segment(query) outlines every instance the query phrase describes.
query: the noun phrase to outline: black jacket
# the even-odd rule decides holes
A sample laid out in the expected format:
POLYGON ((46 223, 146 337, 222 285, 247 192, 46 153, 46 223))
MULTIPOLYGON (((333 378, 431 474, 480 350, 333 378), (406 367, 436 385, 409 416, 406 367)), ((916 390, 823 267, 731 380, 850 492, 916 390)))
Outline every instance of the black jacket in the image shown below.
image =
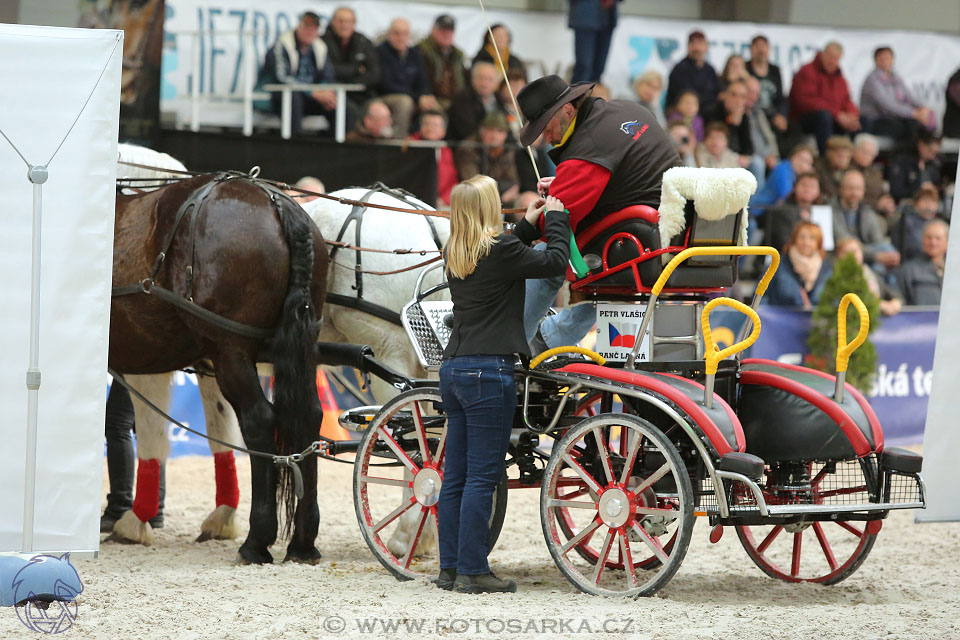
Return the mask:
POLYGON ((429 88, 418 48, 409 47, 403 56, 391 46, 387 40, 377 46, 381 75, 378 90, 381 95, 396 94, 407 94, 416 102, 422 95, 429 93, 429 88))
MULTIPOLYGON (((346 48, 341 48, 341 41, 329 26, 322 37, 327 46, 329 59, 333 66, 337 83, 356 83, 363 84, 367 89, 366 96, 370 97, 380 78, 379 56, 374 46, 369 39, 356 31, 351 37, 346 48)), ((361 93, 353 93, 352 96, 359 96, 361 93)))
POLYGON ((667 87, 666 104, 668 108, 674 106, 681 93, 687 90, 692 90, 698 93, 700 113, 702 113, 714 104, 721 89, 720 81, 715 70, 709 63, 705 62, 702 67, 698 67, 692 58, 687 57, 677 63, 670 74, 667 87))
POLYGON ((722 101, 718 101, 711 107, 705 111, 701 109, 705 127, 713 122, 719 122, 727 126, 729 132, 728 143, 728 148, 739 155, 752 156, 754 152, 754 148, 750 130, 750 117, 747 112, 743 115, 739 126, 733 126, 726 121, 727 115, 726 107, 722 101))
MULTIPOLYGON (((466 88, 455 96, 448 111, 449 120, 446 139, 450 141, 461 141, 477 133, 481 122, 486 114, 483 101, 469 83, 466 88)), ((506 110, 500 101, 499 97, 495 97, 497 109, 506 114, 506 110)))
POLYGON ((569 259, 570 228, 568 214, 558 211, 550 211, 545 214, 546 251, 536 251, 527 246, 541 234, 523 219, 517 226, 513 235, 501 234, 487 256, 480 260, 474 272, 462 280, 453 277, 449 280, 451 296, 454 304, 452 334, 443 355, 444 359, 467 355, 499 355, 520 354, 526 357, 530 355, 523 326, 525 279, 554 277, 564 274, 569 259))

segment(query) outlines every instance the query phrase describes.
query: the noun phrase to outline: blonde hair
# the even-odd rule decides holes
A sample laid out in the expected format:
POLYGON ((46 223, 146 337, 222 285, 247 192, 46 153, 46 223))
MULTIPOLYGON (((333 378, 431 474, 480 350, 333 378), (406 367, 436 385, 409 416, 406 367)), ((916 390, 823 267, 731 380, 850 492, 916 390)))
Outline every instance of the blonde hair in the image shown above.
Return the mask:
POLYGON ((450 193, 450 235, 446 247, 446 274, 462 280, 475 271, 478 262, 488 254, 497 237, 502 231, 502 211, 500 198, 496 182, 488 176, 478 175, 457 184, 450 193))

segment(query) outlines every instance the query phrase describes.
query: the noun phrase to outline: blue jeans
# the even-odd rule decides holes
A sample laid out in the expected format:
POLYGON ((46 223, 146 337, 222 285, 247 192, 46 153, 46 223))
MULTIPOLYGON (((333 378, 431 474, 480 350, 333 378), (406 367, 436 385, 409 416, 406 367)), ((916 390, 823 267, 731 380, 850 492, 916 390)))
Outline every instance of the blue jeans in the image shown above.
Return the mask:
POLYGON ((444 474, 438 506, 438 521, 440 568, 455 569, 459 575, 479 575, 491 572, 486 559, 489 553, 489 521, 492 511, 493 492, 503 473, 517 400, 512 356, 477 355, 454 357, 443 362, 440 371, 440 390, 447 421, 444 461, 444 474))
MULTIPOLYGON (((553 303, 564 281, 564 275, 552 278, 540 279, 530 279, 526 281, 524 316, 524 328, 527 341, 532 341, 539 327, 542 336, 548 347, 570 346, 578 344, 595 323, 595 307, 591 304, 583 304, 563 309, 559 314, 543 319, 553 303)), ((534 246, 534 250, 545 250, 546 244, 534 246)))
POLYGON ((605 66, 612 38, 613 26, 609 26, 600 30, 584 29, 574 29, 575 62, 571 77, 571 83, 582 82, 599 82, 605 66))

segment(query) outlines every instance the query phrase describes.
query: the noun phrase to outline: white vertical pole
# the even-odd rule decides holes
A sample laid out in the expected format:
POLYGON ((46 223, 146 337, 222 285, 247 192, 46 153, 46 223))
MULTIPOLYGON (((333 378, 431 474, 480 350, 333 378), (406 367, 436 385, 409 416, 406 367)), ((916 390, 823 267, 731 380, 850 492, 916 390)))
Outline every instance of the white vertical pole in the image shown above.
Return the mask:
POLYGON ((290 139, 291 135, 292 93, 290 89, 286 88, 282 89, 281 108, 281 134, 283 139, 290 139))
POLYGON ((253 71, 253 31, 244 33, 242 54, 244 65, 244 90, 243 103, 244 109, 243 134, 248 137, 252 135, 253 103, 253 86, 254 82, 253 71))
POLYGON ((200 72, 200 33, 198 31, 193 33, 192 67, 191 106, 191 112, 190 127, 191 131, 195 132, 199 131, 200 72))
POLYGON ((25 473, 22 553, 33 552, 33 538, 36 476, 38 397, 41 380, 39 364, 40 286, 41 266, 41 235, 42 185, 48 178, 46 166, 32 166, 28 172, 28 178, 33 185, 33 206, 31 292, 29 348, 29 362, 26 377, 28 396, 25 473))
POLYGON ((337 99, 337 103, 335 113, 335 138, 336 142, 341 143, 345 140, 345 135, 346 99, 346 90, 339 86, 336 91, 337 99))

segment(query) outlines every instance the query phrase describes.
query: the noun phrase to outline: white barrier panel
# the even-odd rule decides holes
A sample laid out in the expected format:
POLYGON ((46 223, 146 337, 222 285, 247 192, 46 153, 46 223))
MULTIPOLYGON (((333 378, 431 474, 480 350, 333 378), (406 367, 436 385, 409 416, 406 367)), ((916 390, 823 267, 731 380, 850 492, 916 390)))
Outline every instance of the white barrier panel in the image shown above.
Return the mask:
POLYGON ((957 490, 957 469, 956 456, 960 448, 960 432, 956 418, 960 413, 960 399, 957 392, 957 364, 960 360, 960 332, 956 329, 960 323, 960 221, 960 199, 955 199, 951 219, 955 222, 950 230, 943 285, 933 370, 933 379, 923 443, 923 475, 927 490, 927 508, 916 512, 916 522, 960 521, 960 494, 957 490))
POLYGON ((94 552, 98 549, 109 314, 122 42, 123 32, 0 25, 0 86, 4 87, 0 108, 0 129, 9 140, 0 139, 0 197, 3 232, 0 236, 0 272, 3 276, 0 330, 0 551, 49 552, 94 552), (39 369, 42 374, 36 428, 36 471, 28 475, 28 392, 25 380, 30 352, 32 238, 35 186, 27 180, 28 165, 48 165, 48 181, 42 185, 42 253, 39 306, 39 369), (24 531, 25 499, 32 481, 35 486, 33 526, 24 531))

